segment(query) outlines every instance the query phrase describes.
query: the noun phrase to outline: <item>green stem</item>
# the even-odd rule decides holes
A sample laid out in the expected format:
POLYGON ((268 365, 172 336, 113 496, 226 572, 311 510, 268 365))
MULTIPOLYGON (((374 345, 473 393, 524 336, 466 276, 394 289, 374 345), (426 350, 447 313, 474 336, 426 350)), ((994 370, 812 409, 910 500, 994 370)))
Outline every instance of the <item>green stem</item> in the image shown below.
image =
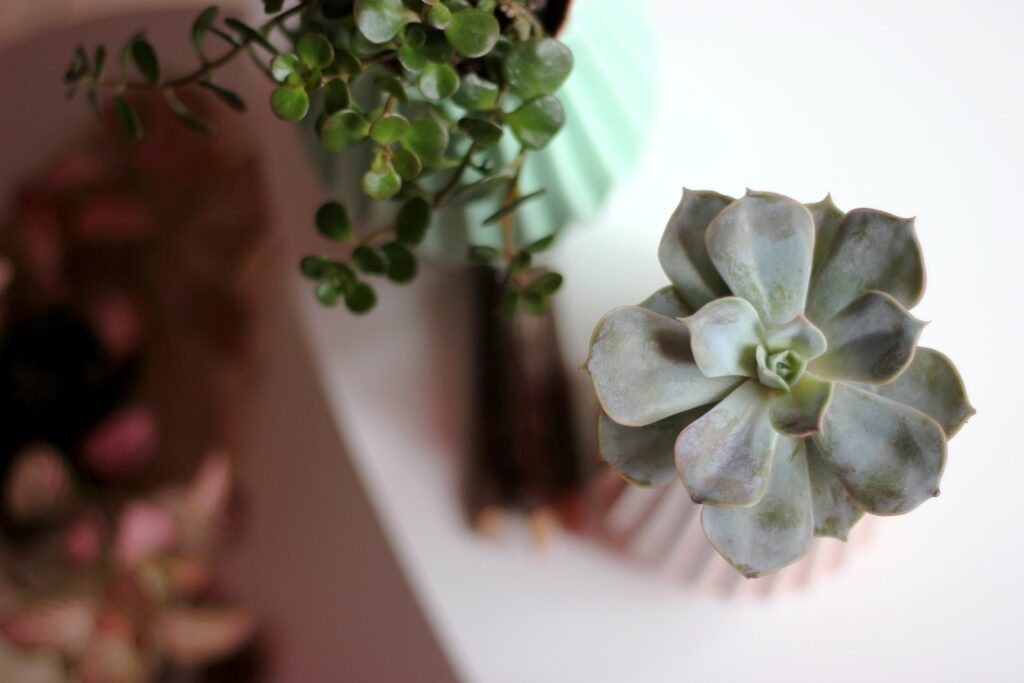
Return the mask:
MULTIPOLYGON (((229 63, 240 54, 251 48, 252 40, 246 37, 220 57, 214 60, 206 62, 199 68, 180 77, 157 84, 135 81, 101 81, 96 85, 119 90, 131 89, 146 90, 169 87, 174 88, 185 86, 204 80, 221 67, 229 63)), ((268 20, 257 29, 260 33, 265 34, 273 28, 280 25, 287 19, 302 11, 316 0, 304 0, 299 4, 284 11, 268 20)))
POLYGON ((433 201, 433 206, 435 209, 442 208, 450 199, 452 195, 458 188, 460 182, 470 164, 472 155, 474 154, 477 148, 474 142, 467 151, 455 173, 446 186, 438 192, 433 201))

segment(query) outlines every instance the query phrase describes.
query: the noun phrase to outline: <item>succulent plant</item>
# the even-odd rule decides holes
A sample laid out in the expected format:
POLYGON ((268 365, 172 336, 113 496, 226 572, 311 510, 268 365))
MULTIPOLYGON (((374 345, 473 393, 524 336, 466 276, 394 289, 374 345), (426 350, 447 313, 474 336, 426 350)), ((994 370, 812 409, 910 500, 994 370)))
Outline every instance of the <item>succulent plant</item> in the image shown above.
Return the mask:
POLYGON ((678 475, 694 502, 702 504, 701 523, 710 542, 740 573, 753 578, 779 569, 804 555, 813 535, 843 539, 865 512, 883 516, 906 513, 937 493, 946 458, 946 443, 973 413, 958 371, 944 354, 916 345, 924 324, 907 313, 924 294, 924 267, 913 221, 868 208, 842 213, 829 198, 807 205, 777 194, 750 191, 738 200, 716 193, 685 190, 660 242, 659 261, 672 284, 636 306, 619 307, 601 318, 593 334, 587 366, 603 410, 599 426, 601 455, 626 479, 643 486, 665 485, 678 475))

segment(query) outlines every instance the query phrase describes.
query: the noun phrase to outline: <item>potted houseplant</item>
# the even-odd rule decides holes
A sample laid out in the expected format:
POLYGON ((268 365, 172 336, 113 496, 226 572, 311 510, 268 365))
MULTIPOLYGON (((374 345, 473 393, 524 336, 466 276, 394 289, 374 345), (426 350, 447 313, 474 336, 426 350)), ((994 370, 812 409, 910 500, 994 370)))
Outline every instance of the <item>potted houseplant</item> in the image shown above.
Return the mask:
MULTIPOLYGON (((469 489, 506 491, 499 495, 467 498, 471 518, 505 504, 546 505, 580 482, 570 442, 537 438, 507 449, 501 434, 546 420, 555 433, 567 422, 566 401, 543 398, 566 394, 553 321, 530 321, 530 317, 550 318, 549 297, 560 287, 562 276, 532 263, 568 221, 594 213, 611 184, 635 162, 643 130, 624 104, 606 96, 599 116, 588 101, 637 70, 639 57, 625 54, 611 67, 585 63, 578 86, 563 87, 575 63, 570 49, 554 37, 567 22, 569 2, 405 2, 401 0, 307 1, 296 3, 264 2, 265 16, 252 26, 230 17, 221 22, 217 8, 209 7, 197 16, 191 36, 200 64, 184 75, 165 74, 158 55, 142 33, 124 45, 121 71, 112 68, 103 47, 78 51, 66 77, 72 91, 81 90, 94 105, 109 100, 118 123, 132 138, 144 135, 144 124, 132 105, 132 90, 162 90, 171 110, 188 126, 205 131, 210 127, 187 106, 178 92, 188 86, 202 87, 235 109, 245 109, 242 99, 216 79, 220 68, 247 53, 276 85, 269 99, 274 114, 287 121, 308 120, 306 139, 314 139, 314 163, 323 170, 336 197, 317 210, 314 225, 324 238, 340 244, 302 259, 301 272, 313 282, 314 295, 329 308, 342 302, 354 313, 367 313, 376 303, 375 277, 406 284, 416 276, 419 250, 440 261, 478 263, 479 314, 472 313, 480 330, 480 391, 492 393, 481 405, 478 457, 467 472, 484 480, 469 489), (597 155, 580 141, 610 120, 618 122, 617 140, 597 155), (571 113, 581 120, 561 145, 556 140, 566 120, 563 90, 571 113), (524 382, 524 363, 547 367, 540 383, 524 382), (516 473, 500 483, 499 471, 516 473), (493 373, 510 375, 496 385, 493 373), (534 411, 547 404, 547 417, 534 411), (527 459, 533 465, 506 466, 527 459)), ((592 40, 610 25, 611 6, 593 2, 579 15, 576 42, 589 54, 595 51, 592 40)), ((632 78, 630 96, 649 90, 649 80, 632 78)))

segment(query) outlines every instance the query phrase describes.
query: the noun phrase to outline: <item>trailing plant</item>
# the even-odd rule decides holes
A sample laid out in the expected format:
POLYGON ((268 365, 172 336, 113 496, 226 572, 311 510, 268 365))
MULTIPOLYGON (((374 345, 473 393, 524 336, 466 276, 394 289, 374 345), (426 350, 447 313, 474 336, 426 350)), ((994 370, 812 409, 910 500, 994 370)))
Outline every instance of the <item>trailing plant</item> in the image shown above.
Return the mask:
POLYGON ((599 439, 602 456, 627 479, 642 486, 659 486, 680 478, 695 503, 703 504, 701 523, 710 542, 738 570, 750 578, 775 571, 805 554, 813 534, 843 539, 865 512, 880 515, 905 514, 938 493, 948 441, 974 412, 954 364, 939 352, 916 345, 924 324, 907 313, 924 294, 924 264, 912 221, 865 208, 843 213, 828 199, 807 206, 779 195, 751 191, 737 200, 716 193, 686 191, 668 223, 657 254, 671 284, 638 305, 614 309, 596 325, 587 366, 603 409, 599 439))
POLYGON ((564 109, 555 94, 569 75, 574 61, 569 48, 548 35, 540 17, 547 0, 304 0, 286 8, 284 0, 262 0, 268 18, 258 26, 221 16, 216 5, 202 10, 192 26, 191 41, 199 63, 194 70, 178 75, 165 74, 157 52, 141 31, 123 45, 116 65, 111 65, 105 45, 78 49, 64 77, 72 96, 81 91, 98 114, 109 103, 115 121, 134 140, 143 137, 143 123, 129 96, 135 90, 160 90, 170 109, 185 126, 209 134, 214 127, 190 108, 180 93, 190 86, 203 88, 233 110, 246 111, 244 99, 216 79, 221 68, 245 54, 276 84, 268 103, 277 118, 293 122, 312 117, 319 143, 330 152, 368 151, 368 161, 358 181, 363 193, 374 201, 394 203, 394 219, 367 231, 355 231, 350 208, 335 200, 316 211, 315 227, 325 239, 348 246, 345 258, 310 254, 301 260, 301 273, 314 283, 315 296, 327 307, 343 301, 349 310, 361 314, 373 308, 377 299, 370 277, 384 277, 399 284, 413 280, 417 271, 416 248, 422 243, 439 210, 498 193, 502 201, 487 220, 502 236, 492 244, 469 246, 468 259, 502 268, 508 293, 501 307, 504 312, 542 312, 562 281, 560 274, 530 269, 535 254, 550 246, 553 236, 528 242, 519 237, 514 220, 516 209, 543 196, 543 188, 520 188, 520 174, 528 153, 545 148, 564 125, 564 109), (519 152, 505 159, 497 145, 511 135, 519 152))

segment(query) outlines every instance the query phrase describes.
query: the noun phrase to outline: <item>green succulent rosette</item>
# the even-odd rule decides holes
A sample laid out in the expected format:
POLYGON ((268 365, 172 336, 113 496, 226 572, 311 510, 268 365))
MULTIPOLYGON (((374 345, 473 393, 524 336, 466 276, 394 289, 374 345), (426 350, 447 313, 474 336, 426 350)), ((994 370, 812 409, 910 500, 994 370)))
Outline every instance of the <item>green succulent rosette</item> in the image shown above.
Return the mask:
POLYGON ((946 458, 946 443, 973 413, 958 372, 947 356, 916 344, 924 324, 908 312, 924 294, 925 271, 913 221, 874 210, 840 211, 829 198, 808 206, 778 194, 750 192, 738 200, 715 193, 685 190, 660 242, 659 261, 672 284, 638 305, 618 308, 601 318, 593 334, 587 366, 603 410, 599 426, 601 456, 629 481, 644 486, 663 486, 679 476, 693 501, 703 505, 701 521, 709 541, 735 568, 748 577, 764 576, 791 563, 806 553, 813 535, 844 539, 863 514, 890 515, 906 513, 937 493, 946 458))

